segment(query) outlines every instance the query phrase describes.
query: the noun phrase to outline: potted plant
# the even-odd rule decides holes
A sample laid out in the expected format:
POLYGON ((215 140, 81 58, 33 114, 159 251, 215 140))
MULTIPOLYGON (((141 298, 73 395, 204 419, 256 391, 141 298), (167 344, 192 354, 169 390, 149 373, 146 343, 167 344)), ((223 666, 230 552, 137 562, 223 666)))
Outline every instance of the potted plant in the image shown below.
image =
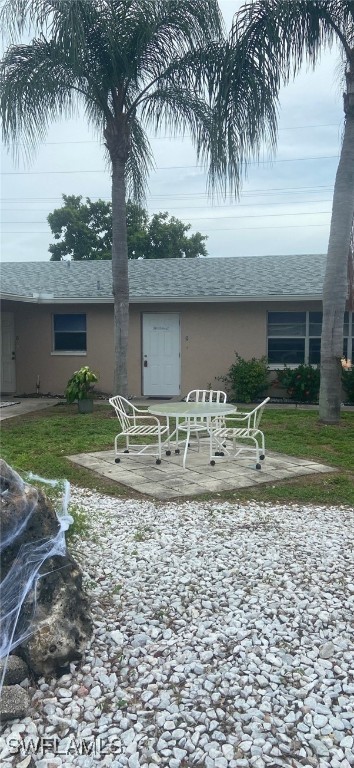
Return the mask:
POLYGON ((93 384, 98 381, 98 377, 96 375, 87 365, 77 371, 75 371, 69 380, 65 392, 65 396, 68 402, 73 403, 76 399, 78 402, 78 410, 82 413, 91 413, 93 410, 93 384))

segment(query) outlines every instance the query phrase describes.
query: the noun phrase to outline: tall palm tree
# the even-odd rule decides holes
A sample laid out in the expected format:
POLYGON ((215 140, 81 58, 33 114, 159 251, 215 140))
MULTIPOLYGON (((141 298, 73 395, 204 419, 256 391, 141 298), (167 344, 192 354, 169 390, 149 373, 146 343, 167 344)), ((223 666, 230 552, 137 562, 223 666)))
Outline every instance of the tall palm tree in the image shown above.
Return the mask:
MULTIPOLYGON (((338 423, 340 418, 341 386, 341 360, 343 353, 343 333, 344 315, 348 290, 347 266, 354 210, 354 0, 256 0, 245 4, 237 17, 234 28, 234 35, 243 37, 243 45, 257 57, 257 50, 262 56, 266 56, 277 84, 281 79, 287 83, 290 76, 296 74, 304 60, 315 67, 324 49, 337 43, 342 53, 345 80, 344 109, 345 120, 342 147, 335 182, 323 294, 323 317, 321 347, 320 419, 326 423, 338 423)), ((274 96, 279 95, 276 85, 274 96)))
POLYGON ((127 353, 129 297, 126 216, 126 193, 140 203, 153 160, 146 130, 157 131, 163 126, 173 134, 186 131, 191 134, 199 161, 208 167, 210 188, 224 191, 228 183, 236 193, 247 160, 256 154, 263 139, 274 140, 275 109, 270 98, 272 90, 260 75, 259 64, 255 59, 246 67, 240 66, 241 80, 236 82, 233 69, 241 62, 235 55, 232 61, 231 87, 223 98, 220 73, 230 44, 225 38, 217 0, 5 0, 0 21, 10 31, 12 43, 0 64, 0 92, 3 135, 8 144, 22 140, 29 152, 41 141, 51 120, 72 114, 78 102, 83 104, 87 120, 103 135, 112 170, 112 272, 113 276, 115 359, 114 392, 127 393, 127 353), (29 44, 20 44, 15 40, 29 28, 38 36, 29 44))

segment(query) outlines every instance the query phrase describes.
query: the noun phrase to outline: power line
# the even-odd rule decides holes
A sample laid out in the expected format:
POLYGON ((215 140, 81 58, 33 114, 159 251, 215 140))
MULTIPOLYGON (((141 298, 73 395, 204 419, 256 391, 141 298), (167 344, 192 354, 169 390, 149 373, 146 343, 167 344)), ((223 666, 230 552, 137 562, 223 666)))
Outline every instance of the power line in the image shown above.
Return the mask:
MULTIPOLYGON (((339 123, 334 123, 330 124, 319 124, 295 126, 279 128, 278 132, 307 129, 306 130, 330 127, 340 127, 339 123)), ((72 144, 96 144, 100 143, 101 139, 95 140, 81 140, 57 141, 42 142, 41 146, 65 145, 72 144)), ((180 135, 150 136, 148 136, 148 140, 179 140, 192 137, 192 134, 182 134, 180 135)), ((12 142, 17 145, 24 145, 24 142, 12 142)))
MULTIPOLYGON (((216 218, 213 220, 217 221, 221 219, 232 219, 237 220, 237 219, 260 218, 280 217, 301 216, 312 216, 321 214, 328 214, 332 211, 321 211, 305 212, 301 211, 294 213, 286 213, 264 214, 249 214, 238 216, 233 216, 223 215, 216 218)), ((35 221, 31 222, 27 221, 11 221, 7 222, 5 221, 1 223, 8 225, 11 224, 40 224, 44 221, 35 221)), ((206 217, 197 217, 189 216, 189 219, 195 219, 198 221, 202 221, 206 220, 210 221, 210 216, 206 217)))
MULTIPOLYGON (((327 227, 329 224, 304 224, 302 225, 288 225, 265 227, 250 227, 228 228, 219 228, 211 230, 211 235, 215 232, 226 231, 231 231, 236 232, 248 230, 257 231, 261 231, 269 229, 288 229, 299 228, 306 229, 304 228, 323 227, 327 227)), ((31 235, 38 234, 42 234, 48 236, 48 231, 37 231, 33 232, 29 231, 9 231, 1 234, 13 234, 20 235, 27 234, 31 235)))
MULTIPOLYGON (((54 171, 39 171, 7 172, 1 172, 1 175, 46 175, 50 174, 59 175, 67 174, 107 173, 107 170, 103 169, 96 170, 89 170, 76 170, 54 171)), ((337 155, 325 156, 294 158, 281 159, 258 161, 250 161, 247 165, 257 165, 271 163, 271 164, 276 163, 308 161, 313 161, 329 159, 338 159, 338 153, 337 155)), ((186 165, 184 166, 157 166, 155 170, 197 169, 202 170, 200 166, 196 165, 186 165)))
MULTIPOLYGON (((269 193, 288 192, 302 192, 308 190, 316 191, 325 189, 331 190, 334 186, 322 185, 316 185, 314 186, 269 188, 265 190, 261 188, 261 189, 246 190, 241 193, 241 197, 246 197, 256 195, 268 195, 269 193)), ((208 192, 197 192, 195 193, 173 194, 149 195, 149 199, 165 199, 170 197, 174 199, 188 199, 192 197, 204 197, 208 199, 209 197, 208 192)), ((3 198, 1 202, 22 202, 44 202, 49 201, 51 202, 62 201, 63 197, 39 197, 21 198, 17 197, 15 198, 3 198)), ((103 200, 110 201, 112 197, 107 197, 88 195, 81 195, 81 197, 88 198, 92 200, 103 200)), ((233 195, 227 199, 231 199, 234 200, 233 195)))
MULTIPOLYGON (((218 206, 210 206, 210 213, 219 210, 226 210, 231 207, 237 209, 241 207, 247 207, 251 208, 258 207, 272 207, 280 205, 285 206, 297 205, 299 202, 312 204, 326 202, 332 202, 331 198, 312 200, 308 200, 279 202, 279 201, 268 203, 270 202, 254 203, 251 202, 247 203, 239 203, 232 206, 216 205, 218 206)), ((34 213, 42 212, 46 213, 47 209, 13 208, 4 209, 4 213, 15 211, 26 212, 36 212, 34 213)), ((190 212, 197 210, 204 210, 209 206, 205 205, 189 207, 190 212)), ((169 206, 169 210, 175 211, 185 208, 182 206, 169 206)), ((40 222, 19 222, 1 222, 4 223, 42 223, 40 222)))

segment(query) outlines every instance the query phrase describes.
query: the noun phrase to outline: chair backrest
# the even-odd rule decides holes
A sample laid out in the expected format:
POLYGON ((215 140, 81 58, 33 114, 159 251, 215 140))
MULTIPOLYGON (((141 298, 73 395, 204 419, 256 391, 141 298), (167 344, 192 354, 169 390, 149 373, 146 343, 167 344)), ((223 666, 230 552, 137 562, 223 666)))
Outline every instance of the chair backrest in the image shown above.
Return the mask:
POLYGON ((122 396, 117 395, 109 399, 109 403, 111 404, 115 411, 123 431, 130 426, 132 421, 135 422, 135 408, 132 403, 122 396))
POLYGON ((250 417, 249 423, 249 427, 252 428, 257 429, 259 426, 262 418, 265 405, 270 401, 270 397, 268 397, 263 401, 254 409, 247 415, 250 417))
POLYGON ((190 391, 187 395, 186 402, 192 401, 193 402, 206 402, 225 403, 227 399, 227 396, 225 392, 218 390, 201 390, 198 389, 190 391))

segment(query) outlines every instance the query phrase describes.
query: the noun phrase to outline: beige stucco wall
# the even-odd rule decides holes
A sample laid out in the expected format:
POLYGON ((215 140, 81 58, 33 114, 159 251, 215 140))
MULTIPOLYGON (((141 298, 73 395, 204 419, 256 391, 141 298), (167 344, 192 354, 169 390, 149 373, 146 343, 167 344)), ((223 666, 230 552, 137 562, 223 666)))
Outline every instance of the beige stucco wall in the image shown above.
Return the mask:
MULTIPOLYGON (((265 311, 260 305, 234 304, 218 304, 195 304, 147 306, 140 307, 140 315, 144 312, 176 312, 180 313, 181 347, 181 394, 185 395, 189 390, 196 388, 207 388, 210 383, 213 388, 222 388, 222 383, 215 378, 223 375, 233 361, 236 349, 242 356, 260 356, 265 353, 266 338, 265 311)), ((132 320, 135 313, 133 309, 132 320)))
POLYGON ((14 312, 15 320, 16 350, 16 374, 18 394, 28 394, 36 392, 37 375, 40 378, 40 393, 63 394, 67 382, 73 371, 84 365, 88 365, 100 374, 99 388, 103 391, 110 391, 113 371, 112 307, 91 305, 57 305, 53 307, 49 305, 39 305, 27 303, 4 302, 2 309, 14 312), (83 355, 53 353, 52 324, 52 313, 80 312, 87 314, 87 353, 83 355))
MULTIPOLYGON (((224 375, 235 358, 236 350, 243 358, 258 357, 266 354, 266 319, 268 310, 321 310, 320 302, 296 302, 248 303, 235 303, 131 305, 130 314, 128 367, 129 395, 142 395, 141 359, 142 355, 142 316, 144 312, 179 312, 181 321, 181 396, 194 388, 223 388, 222 383, 216 377, 224 375)), ((17 394, 27 394, 36 392, 36 381, 39 374, 41 393, 63 394, 68 379, 74 370, 87 364, 100 375, 97 389, 111 394, 113 375, 113 305, 47 305, 12 302, 3 302, 3 310, 15 313, 17 394), (86 312, 87 320, 87 355, 52 354, 52 314, 62 312, 86 312)))

